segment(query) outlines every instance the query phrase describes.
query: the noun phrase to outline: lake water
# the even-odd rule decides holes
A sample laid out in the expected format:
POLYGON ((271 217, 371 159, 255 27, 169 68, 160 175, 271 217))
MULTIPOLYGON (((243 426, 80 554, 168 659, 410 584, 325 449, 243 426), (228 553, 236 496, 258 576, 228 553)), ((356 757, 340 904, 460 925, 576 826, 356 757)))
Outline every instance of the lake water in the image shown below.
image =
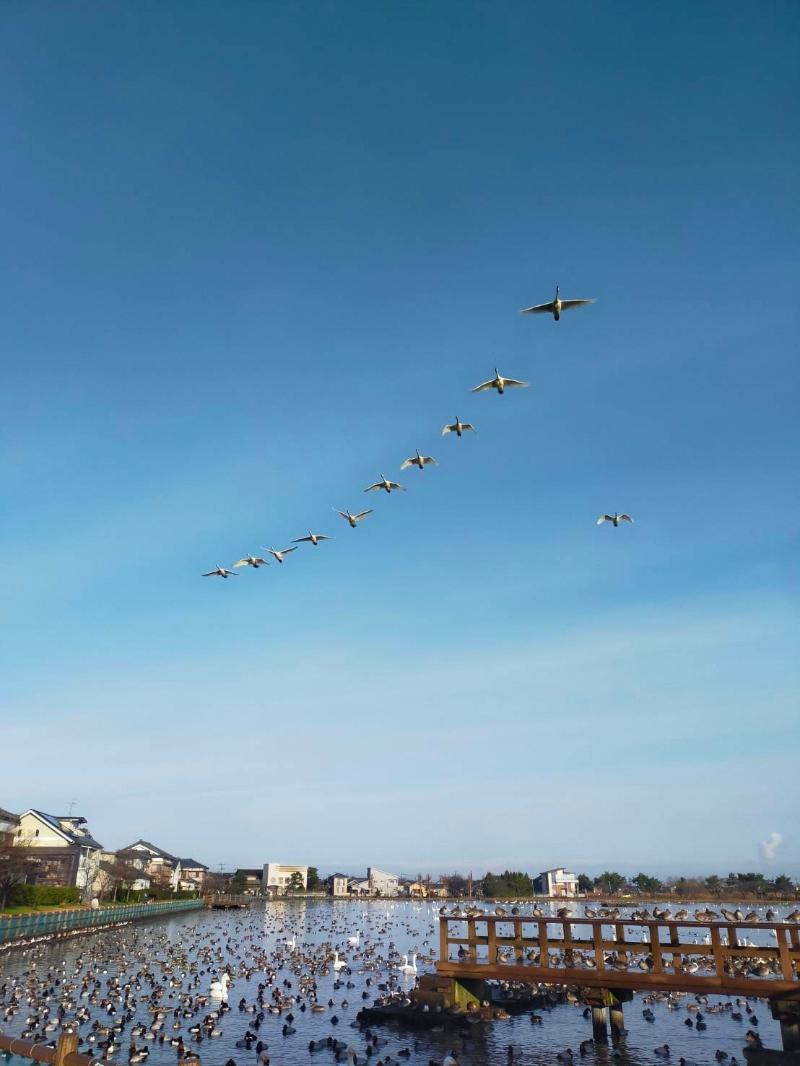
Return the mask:
MULTIPOLYGON (((237 1047, 255 1014, 237 1009, 241 999, 253 1007, 267 968, 276 974, 263 995, 267 1005, 275 988, 299 998, 292 1009, 294 1034, 282 1035, 287 1014, 266 1014, 257 1036, 267 1045, 271 1066, 336 1062, 333 1052, 327 1048, 310 1053, 308 1044, 332 1036, 353 1046, 362 1062, 366 1046, 364 1036, 351 1025, 360 1009, 379 995, 378 985, 390 979, 400 988, 413 988, 415 979, 398 971, 399 955, 417 952, 419 973, 433 970, 438 942, 438 905, 424 902, 302 900, 257 904, 248 911, 190 912, 173 918, 0 954, 0 1031, 20 1036, 32 1011, 25 988, 37 981, 40 995, 49 995, 53 1013, 62 997, 87 1006, 92 1020, 81 1026, 82 1052, 95 1053, 87 1038, 95 1020, 108 1027, 124 1015, 125 1006, 116 1000, 116 1016, 80 993, 84 977, 100 982, 98 1001, 107 998, 110 980, 133 985, 134 1019, 126 1028, 113 1061, 127 1063, 130 1028, 138 1022, 150 1023, 152 983, 166 987, 158 1002, 168 1010, 162 1031, 169 1038, 181 1034, 205 1066, 223 1066, 231 1057, 238 1066, 259 1066, 256 1051, 237 1047), (231 1009, 217 1023, 222 1035, 192 1043, 189 1029, 215 1008, 212 1002, 190 1017, 174 1016, 183 996, 208 995, 210 983, 228 964, 235 976, 227 997, 231 1009), (349 977, 330 968, 315 975, 318 1003, 326 1006, 320 1013, 300 1010, 302 957, 320 959, 328 954, 323 945, 339 952, 352 969, 349 977), (14 988, 20 988, 20 1009, 11 1018, 2 1018, 14 988), (360 931, 360 947, 349 947, 346 940, 360 931), (294 952, 285 942, 295 940, 294 952)), ((654 1054, 655 1047, 669 1043, 673 1064, 682 1056, 694 1063, 714 1064, 718 1048, 743 1063, 744 1034, 751 1023, 733 1021, 730 1011, 714 1013, 702 1006, 707 1028, 703 1033, 685 1025, 691 996, 680 997, 672 1006, 665 1002, 649 1004, 656 1020, 645 1021, 643 996, 624 1006, 628 1036, 618 1050, 598 1046, 581 1059, 577 1046, 593 1034, 581 1007, 564 1004, 543 1012, 543 1025, 532 1025, 528 1014, 471 1027, 464 1038, 450 1031, 403 1030, 391 1025, 372 1028, 387 1042, 371 1055, 370 1066, 386 1059, 425 1066, 440 1061, 454 1047, 462 1066, 506 1066, 510 1062, 540 1066, 557 1066, 556 1054, 571 1046, 577 1062, 640 1065, 665 1061, 654 1054)), ((764 1001, 751 1000, 765 1047, 781 1047, 779 1031, 764 1001)), ((137 1046, 149 1048, 148 1066, 174 1066, 177 1051, 169 1044, 136 1039, 137 1046)), ((709 1006, 728 1001, 722 997, 709 997, 709 1006)), ((773 908, 782 916, 788 908, 773 908)))

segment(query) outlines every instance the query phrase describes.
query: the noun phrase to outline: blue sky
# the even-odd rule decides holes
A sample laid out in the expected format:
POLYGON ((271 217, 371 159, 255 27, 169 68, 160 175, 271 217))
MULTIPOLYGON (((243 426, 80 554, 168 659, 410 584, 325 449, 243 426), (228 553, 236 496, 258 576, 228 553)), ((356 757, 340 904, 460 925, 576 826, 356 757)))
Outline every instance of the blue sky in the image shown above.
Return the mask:
POLYGON ((439 870, 500 866, 800 872, 797 561, 797 126, 799 10, 791 3, 709 5, 542 4, 109 4, 7 4, 1 12, 2 176, 0 463, 3 547, 0 806, 63 811, 72 798, 109 848, 141 836, 217 865, 275 860, 439 870), (266 545, 280 547, 312 528, 336 539, 225 583, 199 574, 266 545), (554 321, 517 312, 549 297, 557 280, 564 296, 597 297, 597 304, 554 321), (469 394, 495 367, 532 385, 504 396, 469 394), (361 491, 384 472, 410 491, 375 500, 361 491), (477 425, 476 437, 440 439, 440 428, 457 414, 477 425), (416 447, 440 460, 437 469, 398 472, 416 447), (634 527, 595 527, 605 509, 631 511, 634 527), (352 532, 331 508, 376 509, 352 532), (771 864, 760 859, 757 845, 775 831, 784 838, 771 864))

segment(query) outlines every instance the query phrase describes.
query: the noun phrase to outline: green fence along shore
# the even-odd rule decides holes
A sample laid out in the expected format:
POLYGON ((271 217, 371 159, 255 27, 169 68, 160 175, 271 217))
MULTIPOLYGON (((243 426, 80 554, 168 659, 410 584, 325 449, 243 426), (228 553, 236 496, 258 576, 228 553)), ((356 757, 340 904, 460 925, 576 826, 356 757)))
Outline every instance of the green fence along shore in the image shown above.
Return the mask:
POLYGON ((200 899, 169 901, 112 906, 95 909, 77 909, 23 914, 0 918, 0 946, 19 941, 23 942, 42 936, 55 935, 84 929, 88 930, 118 923, 153 919, 184 911, 203 908, 205 903, 200 899))

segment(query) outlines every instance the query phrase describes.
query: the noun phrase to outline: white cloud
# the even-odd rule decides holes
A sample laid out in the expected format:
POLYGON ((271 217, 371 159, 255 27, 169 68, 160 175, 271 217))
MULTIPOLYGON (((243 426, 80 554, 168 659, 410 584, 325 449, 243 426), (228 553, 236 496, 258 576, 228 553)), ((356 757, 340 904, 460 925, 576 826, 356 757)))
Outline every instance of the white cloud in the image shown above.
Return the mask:
POLYGON ((779 832, 774 831, 769 834, 767 839, 759 844, 759 850, 761 857, 765 860, 771 861, 776 857, 776 853, 783 842, 783 837, 779 832))

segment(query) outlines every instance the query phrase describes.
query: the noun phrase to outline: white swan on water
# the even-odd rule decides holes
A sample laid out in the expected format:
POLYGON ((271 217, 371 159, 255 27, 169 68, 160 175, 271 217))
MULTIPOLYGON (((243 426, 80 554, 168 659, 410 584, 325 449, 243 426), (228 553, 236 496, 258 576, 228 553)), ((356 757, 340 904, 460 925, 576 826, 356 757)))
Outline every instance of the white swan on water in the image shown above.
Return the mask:
POLYGON ((337 972, 345 968, 346 968, 347 964, 345 960, 339 958, 338 951, 334 951, 334 956, 333 969, 337 972))
POLYGON ((408 955, 403 955, 402 957, 404 961, 400 968, 402 973, 411 975, 417 973, 416 959, 418 954, 412 952, 410 964, 408 955))
POLYGON ((210 995, 212 998, 227 999, 228 995, 228 989, 231 979, 229 974, 226 971, 219 980, 212 981, 210 985, 210 995))
POLYGON ((291 950, 295 950, 296 946, 296 936, 297 935, 293 934, 291 939, 287 939, 285 942, 285 946, 291 950))
POLYGON ((347 941, 349 946, 358 947, 360 944, 360 929, 354 936, 350 936, 347 941))

